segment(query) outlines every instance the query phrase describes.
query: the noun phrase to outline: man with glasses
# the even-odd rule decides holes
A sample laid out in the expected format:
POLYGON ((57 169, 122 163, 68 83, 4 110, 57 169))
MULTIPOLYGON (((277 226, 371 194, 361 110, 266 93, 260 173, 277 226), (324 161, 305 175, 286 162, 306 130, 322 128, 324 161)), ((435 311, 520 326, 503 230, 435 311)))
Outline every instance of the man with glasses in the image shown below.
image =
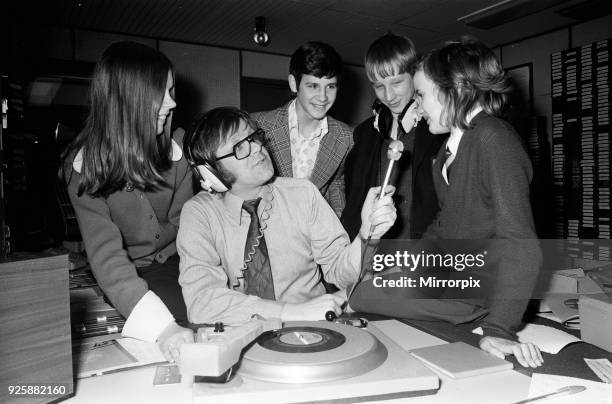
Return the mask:
MULTIPOLYGON (((351 243, 338 218, 314 185, 306 179, 275 178, 270 157, 262 142, 263 133, 247 113, 235 108, 225 107, 211 110, 197 121, 186 134, 184 144, 185 155, 202 184, 212 184, 208 192, 201 192, 186 203, 182 211, 177 244, 180 257, 180 273, 179 282, 182 286, 190 321, 196 323, 219 321, 232 324, 248 321, 254 314, 284 320, 320 320, 330 310, 340 315, 346 296, 343 290, 335 294, 325 294, 322 277, 344 289, 349 288, 357 279, 361 266, 361 239, 351 243), (211 175, 217 177, 217 182, 211 180, 211 175)), ((392 225, 395 218, 395 209, 391 200, 392 186, 387 195, 377 199, 378 188, 370 190, 363 207, 361 238, 379 238, 392 225)))

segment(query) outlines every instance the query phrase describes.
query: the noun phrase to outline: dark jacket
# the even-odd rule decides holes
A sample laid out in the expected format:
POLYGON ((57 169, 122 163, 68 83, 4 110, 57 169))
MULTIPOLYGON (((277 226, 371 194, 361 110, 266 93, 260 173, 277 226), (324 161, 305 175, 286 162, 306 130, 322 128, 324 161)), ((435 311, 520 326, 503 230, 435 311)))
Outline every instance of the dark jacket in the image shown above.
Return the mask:
MULTIPOLYGON (((354 146, 347 157, 345 165, 346 205, 340 220, 352 240, 356 236, 361 225, 361 209, 368 191, 371 187, 380 186, 381 149, 385 138, 374 126, 374 117, 371 117, 356 127, 353 134, 354 146)), ((410 232, 411 238, 420 238, 435 217, 439 209, 432 177, 432 165, 438 151, 447 138, 447 135, 433 135, 429 133, 426 122, 422 120, 415 129, 414 151, 410 156, 403 155, 400 161, 411 158, 410 164, 399 164, 399 166, 412 166, 412 182, 411 227, 410 232)), ((384 106, 379 118, 378 126, 387 138, 390 127, 388 121, 390 113, 384 106)), ((392 237, 397 232, 396 223, 387 233, 386 238, 392 237)))

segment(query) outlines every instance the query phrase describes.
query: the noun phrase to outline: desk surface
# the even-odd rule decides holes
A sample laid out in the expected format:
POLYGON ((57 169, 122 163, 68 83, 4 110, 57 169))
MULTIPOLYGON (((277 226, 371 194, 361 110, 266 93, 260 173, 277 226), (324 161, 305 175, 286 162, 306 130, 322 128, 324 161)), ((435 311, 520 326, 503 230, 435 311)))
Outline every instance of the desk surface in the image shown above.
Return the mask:
MULTIPOLYGON (((155 367, 148 367, 78 380, 76 386, 76 396, 66 401, 71 404, 86 403, 191 403, 191 389, 187 384, 159 386, 152 386, 155 367)), ((440 390, 434 395, 392 400, 387 402, 433 403, 510 403, 526 398, 528 393, 530 380, 528 376, 515 371, 507 371, 494 374, 456 380, 440 375, 440 390), (503 397, 499 396, 503 391, 503 397)), ((393 320, 375 322, 377 326, 399 345, 406 350, 446 343, 446 341, 412 327, 393 320)))
MULTIPOLYGON (((583 358, 592 358, 597 359, 606 358, 612 361, 612 353, 606 351, 591 344, 579 342, 567 346, 555 355, 542 352, 544 364, 537 369, 523 368, 513 356, 506 357, 507 360, 512 361, 516 370, 530 377, 533 372, 580 378, 595 381, 601 381, 587 365, 583 358)), ((438 321, 428 321, 402 320, 403 322, 427 333, 441 338, 449 342, 462 341, 478 347, 478 342, 481 337, 470 332, 475 328, 475 324, 467 324, 453 325, 449 323, 438 321)), ((580 330, 570 330, 553 321, 542 318, 533 318, 530 322, 552 327, 569 333, 580 338, 580 330)))

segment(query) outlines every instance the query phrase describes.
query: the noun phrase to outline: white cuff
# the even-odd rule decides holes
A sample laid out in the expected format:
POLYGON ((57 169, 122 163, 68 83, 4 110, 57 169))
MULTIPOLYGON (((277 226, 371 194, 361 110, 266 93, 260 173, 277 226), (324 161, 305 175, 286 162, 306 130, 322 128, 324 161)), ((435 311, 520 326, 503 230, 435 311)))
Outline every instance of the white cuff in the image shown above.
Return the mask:
POLYGON ((175 321, 173 316, 158 296, 153 292, 149 290, 138 302, 127 319, 122 331, 122 336, 129 337, 151 342, 155 342, 164 329, 171 323, 175 321))

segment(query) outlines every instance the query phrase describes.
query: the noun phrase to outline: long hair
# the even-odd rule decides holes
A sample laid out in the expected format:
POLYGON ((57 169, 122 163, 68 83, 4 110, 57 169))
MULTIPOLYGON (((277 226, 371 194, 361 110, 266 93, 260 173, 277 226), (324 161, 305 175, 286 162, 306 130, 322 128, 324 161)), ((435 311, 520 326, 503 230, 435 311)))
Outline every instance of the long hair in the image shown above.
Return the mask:
POLYGON ((66 160, 64 165, 80 151, 82 152, 82 167, 78 195, 86 193, 94 197, 105 197, 129 183, 141 189, 152 189, 166 185, 161 174, 171 166, 170 115, 165 126, 165 133, 158 136, 157 131, 158 114, 164 97, 169 72, 173 71, 171 62, 164 54, 150 47, 130 41, 116 42, 107 48, 95 68, 89 91, 89 112, 85 126, 63 156, 66 160))
POLYGON ((383 79, 392 76, 407 73, 413 75, 416 67, 417 57, 416 49, 413 43, 409 38, 388 33, 374 41, 369 47, 366 53, 364 62, 367 76, 370 81, 375 81, 377 75, 383 79))
POLYGON ((429 53, 419 64, 418 68, 422 68, 426 76, 432 80, 439 90, 438 96, 444 111, 441 118, 443 124, 448 127, 456 127, 466 131, 468 127, 468 116, 479 104, 487 114, 497 116, 501 114, 507 102, 511 87, 505 75, 502 67, 493 51, 481 42, 467 37, 458 42, 449 42, 443 47, 429 53))

